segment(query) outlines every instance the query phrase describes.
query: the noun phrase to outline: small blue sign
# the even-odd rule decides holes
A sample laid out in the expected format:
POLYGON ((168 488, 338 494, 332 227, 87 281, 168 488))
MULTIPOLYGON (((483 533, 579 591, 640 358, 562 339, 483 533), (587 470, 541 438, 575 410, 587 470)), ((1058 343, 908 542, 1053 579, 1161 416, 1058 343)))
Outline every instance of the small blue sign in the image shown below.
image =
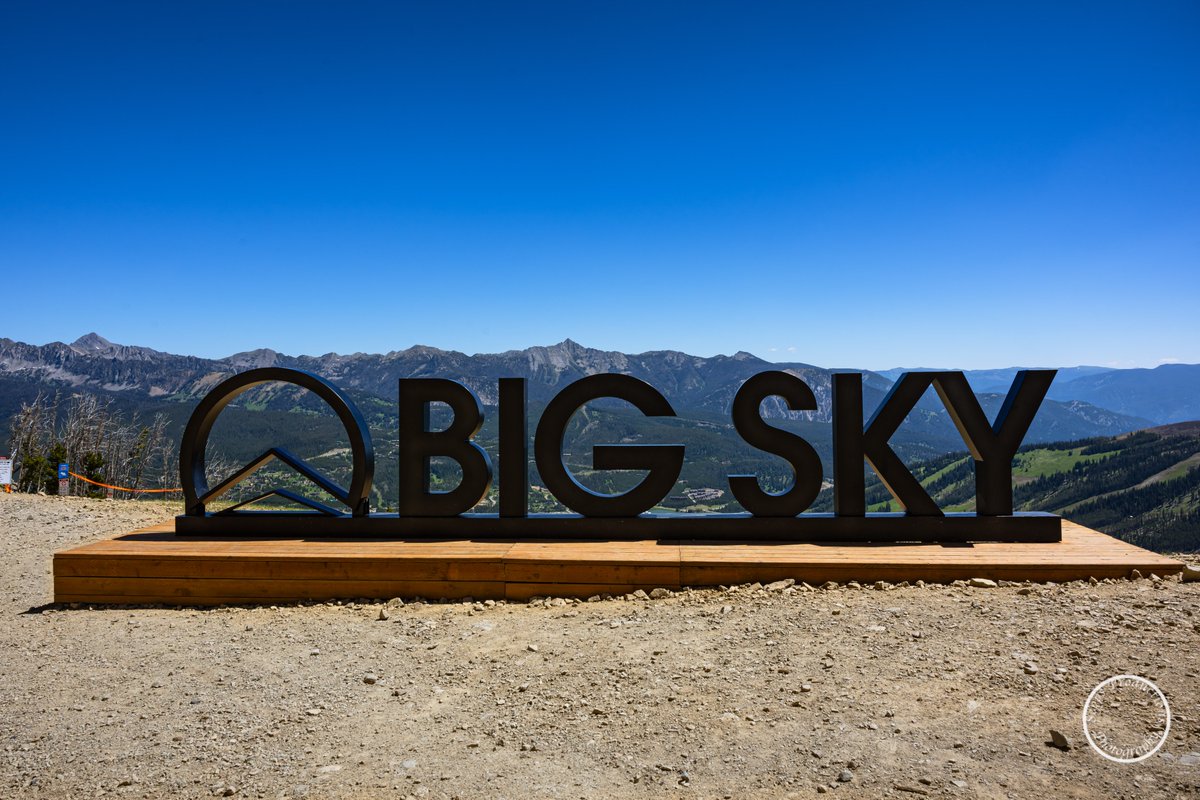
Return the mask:
POLYGON ((69 470, 69 464, 65 463, 60 463, 58 466, 58 480, 67 480, 69 476, 68 474, 69 470))

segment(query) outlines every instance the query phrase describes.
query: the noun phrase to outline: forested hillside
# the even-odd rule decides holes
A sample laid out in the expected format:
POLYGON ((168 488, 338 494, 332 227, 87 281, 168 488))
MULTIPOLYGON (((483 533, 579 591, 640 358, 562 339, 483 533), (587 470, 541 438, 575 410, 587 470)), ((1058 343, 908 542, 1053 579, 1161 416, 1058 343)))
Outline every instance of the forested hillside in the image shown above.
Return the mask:
MULTIPOLYGON (((1076 441, 1023 446, 1014 461, 1014 505, 1018 511, 1049 511, 1147 548, 1163 551, 1192 551, 1200 549, 1200 425, 1194 423, 1156 428, 1116 437, 1099 437, 1076 441)), ((922 462, 912 469, 930 494, 945 511, 969 511, 974 509, 973 461, 963 452, 922 462)), ((899 510, 878 480, 869 482, 868 495, 872 510, 899 510)), ((828 496, 818 502, 828 505, 828 496)))

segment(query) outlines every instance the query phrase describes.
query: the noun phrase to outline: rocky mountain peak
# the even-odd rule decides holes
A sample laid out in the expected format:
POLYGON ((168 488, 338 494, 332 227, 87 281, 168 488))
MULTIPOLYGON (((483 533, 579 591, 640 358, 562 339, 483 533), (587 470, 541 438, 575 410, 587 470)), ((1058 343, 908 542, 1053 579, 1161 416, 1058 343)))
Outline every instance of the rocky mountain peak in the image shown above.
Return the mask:
POLYGON ((225 362, 239 370, 275 366, 281 355, 276 351, 266 348, 260 348, 254 350, 234 354, 224 359, 225 362))
POLYGON ((80 337, 70 345, 72 349, 84 354, 95 354, 108 353, 116 350, 118 346, 95 332, 91 332, 80 337))

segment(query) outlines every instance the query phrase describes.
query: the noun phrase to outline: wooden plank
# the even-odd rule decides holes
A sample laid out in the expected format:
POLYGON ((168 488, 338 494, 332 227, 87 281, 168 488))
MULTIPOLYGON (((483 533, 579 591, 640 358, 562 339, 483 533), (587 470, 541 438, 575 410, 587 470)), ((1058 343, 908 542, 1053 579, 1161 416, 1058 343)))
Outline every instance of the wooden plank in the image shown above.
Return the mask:
POLYGON ((106 577, 80 578, 63 576, 55 580, 56 603, 59 597, 154 597, 176 602, 190 602, 197 599, 236 597, 264 600, 312 600, 338 598, 374 598, 378 599, 422 597, 426 598, 503 597, 504 584, 498 582, 325 580, 252 580, 152 578, 122 578, 106 577))
POLYGON ((646 540, 642 541, 565 540, 517 541, 506 554, 505 560, 510 562, 525 561, 531 562, 568 560, 595 563, 628 563, 677 565, 679 561, 678 543, 673 541, 646 540))
POLYGON ((644 541, 533 541, 515 543, 504 559, 505 577, 509 582, 552 584, 577 584, 622 586, 677 587, 679 583, 679 547, 673 543, 648 540, 644 541))
POLYGON ((567 562, 533 564, 504 562, 504 579, 510 582, 616 584, 625 585, 679 587, 680 570, 678 565, 663 566, 654 565, 586 563, 582 564, 567 562))
POLYGON ((53 602, 61 604, 76 603, 87 605, 131 605, 200 606, 283 604, 301 602, 297 599, 270 599, 234 596, 230 597, 194 597, 184 601, 177 597, 162 597, 150 595, 84 595, 56 594, 53 602))
POLYGON ((929 565, 923 568, 901 565, 876 564, 859 567, 848 565, 801 565, 792 566, 774 565, 769 568, 683 567, 682 585, 699 587, 773 581, 790 578, 816 585, 829 581, 871 583, 882 580, 891 583, 923 581, 933 583, 978 577, 1019 581, 1048 582, 1127 577, 1133 567, 1126 565, 1026 565, 999 567, 985 564, 971 565, 929 565))
POLYGON ((283 555, 314 558, 375 558, 395 556, 437 558, 453 555, 464 558, 500 558, 513 546, 511 542, 434 541, 430 540, 409 541, 349 540, 234 540, 138 539, 120 537, 86 545, 56 554, 63 557, 86 557, 96 553, 111 556, 144 557, 148 552, 185 556, 245 558, 271 558, 283 555))
POLYGON ((111 558, 104 555, 87 558, 54 559, 54 576, 67 577, 185 578, 208 579, 212 578, 318 580, 410 580, 505 581, 505 568, 500 560, 475 560, 380 558, 365 560, 261 558, 257 559, 144 557, 140 558, 111 558))

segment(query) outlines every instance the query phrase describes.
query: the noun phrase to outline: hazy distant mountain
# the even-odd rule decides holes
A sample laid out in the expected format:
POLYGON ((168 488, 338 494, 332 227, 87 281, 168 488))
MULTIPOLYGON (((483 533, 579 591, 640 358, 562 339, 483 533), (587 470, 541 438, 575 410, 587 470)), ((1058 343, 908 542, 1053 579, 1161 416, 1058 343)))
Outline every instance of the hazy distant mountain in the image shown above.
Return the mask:
MULTIPOLYGON (((999 393, 1003 394, 1007 392, 1017 372, 1028 367, 1012 367, 992 370, 962 370, 976 393, 999 393)), ((1092 366, 1077 366, 1073 367, 1057 368, 1054 386, 1059 387, 1078 378, 1114 371, 1112 368, 1092 366)), ((905 372, 920 371, 929 371, 935 368, 895 368, 877 372, 892 382, 905 372)), ((1073 397, 1066 397, 1062 399, 1077 399, 1073 397)))
MULTIPOLYGON (((1200 365, 1168 364, 1152 369, 1118 369, 1094 366, 1060 368, 1048 396, 1058 401, 1080 401, 1124 415, 1147 419, 1159 424, 1200 419, 1200 365)), ((993 370, 964 370, 976 393, 1006 393, 1019 367, 993 370)), ((913 369, 896 368, 880 371, 878 375, 893 381, 902 373, 913 369)))
POLYGON ((1115 370, 1078 378, 1067 383, 1052 386, 1049 396, 1056 399, 1080 400, 1118 412, 1147 418, 1161 424, 1200 419, 1200 365, 1166 364, 1153 369, 1137 369, 1115 370))

